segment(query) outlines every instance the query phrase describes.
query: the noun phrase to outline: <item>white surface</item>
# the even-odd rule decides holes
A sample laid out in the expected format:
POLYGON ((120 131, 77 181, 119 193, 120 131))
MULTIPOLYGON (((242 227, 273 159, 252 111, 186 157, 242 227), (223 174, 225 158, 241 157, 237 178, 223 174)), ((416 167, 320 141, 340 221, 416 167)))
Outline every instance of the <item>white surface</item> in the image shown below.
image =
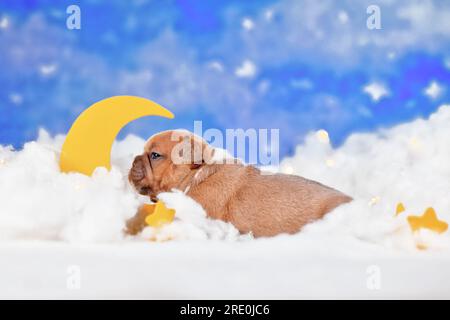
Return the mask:
POLYGON ((175 243, 171 242, 155 244, 142 243, 132 244, 84 245, 80 246, 60 243, 17 243, 0 245, 0 254, 2 261, 0 279, 1 286, 0 298, 92 298, 209 299, 223 299, 338 298, 450 298, 449 282, 450 260, 437 254, 422 253, 406 254, 399 252, 388 252, 368 246, 355 246, 352 239, 338 241, 325 237, 303 239, 294 246, 291 238, 285 237, 269 240, 259 240, 240 243, 212 242, 208 241, 175 243), (373 264, 380 268, 379 290, 371 290, 367 283, 372 275, 368 272, 373 264), (68 289, 67 283, 73 275, 70 271, 72 265, 78 266, 80 271, 80 289, 68 289))

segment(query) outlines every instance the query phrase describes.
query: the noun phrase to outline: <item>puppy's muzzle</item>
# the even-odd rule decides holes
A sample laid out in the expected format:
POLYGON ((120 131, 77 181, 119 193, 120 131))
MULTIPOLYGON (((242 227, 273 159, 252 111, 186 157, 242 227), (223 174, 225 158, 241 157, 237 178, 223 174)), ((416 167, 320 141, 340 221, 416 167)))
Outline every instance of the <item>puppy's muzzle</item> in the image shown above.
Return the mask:
POLYGON ((135 187, 138 192, 143 195, 148 195, 151 191, 150 187, 148 186, 144 180, 146 177, 146 169, 144 161, 143 156, 137 156, 134 160, 129 175, 129 179, 130 181, 135 187))
POLYGON ((138 156, 134 159, 133 164, 130 173, 130 178, 134 183, 134 181, 138 182, 145 178, 145 168, 142 156, 138 156))

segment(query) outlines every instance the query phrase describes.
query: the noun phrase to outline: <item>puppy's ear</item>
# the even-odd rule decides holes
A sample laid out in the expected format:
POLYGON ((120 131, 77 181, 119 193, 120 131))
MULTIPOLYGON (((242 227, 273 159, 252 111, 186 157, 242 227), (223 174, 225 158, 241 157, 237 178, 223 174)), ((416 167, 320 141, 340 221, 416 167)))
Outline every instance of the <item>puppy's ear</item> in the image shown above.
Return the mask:
POLYGON ((177 135, 172 137, 172 141, 177 141, 177 144, 173 148, 171 154, 171 159, 174 164, 181 165, 189 165, 191 169, 198 169, 203 165, 207 163, 211 163, 212 158, 214 153, 214 149, 206 143, 207 142, 200 137, 192 134, 181 133, 177 132, 177 135))
POLYGON ((191 141, 191 145, 193 149, 191 154, 193 155, 191 164, 190 168, 193 169, 197 169, 206 164, 211 163, 212 158, 214 154, 214 150, 207 142, 200 138, 194 136, 191 141))

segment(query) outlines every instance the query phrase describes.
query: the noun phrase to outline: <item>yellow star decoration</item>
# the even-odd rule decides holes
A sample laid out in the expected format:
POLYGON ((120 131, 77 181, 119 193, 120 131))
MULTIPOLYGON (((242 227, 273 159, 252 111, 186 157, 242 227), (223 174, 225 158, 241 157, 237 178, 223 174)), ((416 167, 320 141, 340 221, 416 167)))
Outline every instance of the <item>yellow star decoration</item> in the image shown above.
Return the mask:
POLYGON ((175 209, 168 209, 163 202, 159 201, 155 204, 145 204, 141 210, 148 213, 147 217, 145 219, 146 225, 153 227, 159 227, 165 224, 171 223, 174 219, 175 215, 175 209))
POLYGON ((398 215, 406 210, 403 203, 398 203, 396 209, 396 216, 398 216, 398 215))
POLYGON ((412 231, 414 232, 419 230, 423 228, 431 230, 436 232, 441 233, 445 232, 448 228, 448 224, 444 221, 438 220, 435 210, 432 208, 428 208, 422 216, 408 216, 407 219, 412 231))
MULTIPOLYGON (((409 223, 410 228, 415 235, 418 236, 417 232, 421 229, 427 229, 435 232, 439 234, 445 232, 448 228, 448 224, 444 221, 438 220, 436 213, 434 209, 430 207, 426 210, 422 216, 413 216, 411 215, 407 217, 408 225, 409 223)), ((415 240, 416 246, 419 250, 423 250, 428 249, 428 245, 421 240, 421 239, 416 237, 415 240)), ((398 203, 396 209, 396 216, 400 215, 402 212, 406 211, 405 207, 402 203, 398 203)))

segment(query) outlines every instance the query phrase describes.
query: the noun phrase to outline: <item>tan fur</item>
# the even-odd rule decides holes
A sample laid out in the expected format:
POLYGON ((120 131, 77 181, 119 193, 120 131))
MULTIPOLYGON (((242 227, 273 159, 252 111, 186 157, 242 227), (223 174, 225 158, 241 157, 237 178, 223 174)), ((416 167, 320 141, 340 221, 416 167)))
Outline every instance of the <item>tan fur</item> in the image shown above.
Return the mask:
MULTIPOLYGON (((256 237, 267 236, 272 236, 282 233, 297 233, 305 224, 321 218, 328 212, 340 205, 353 200, 345 194, 316 182, 298 176, 281 174, 261 174, 260 170, 252 166, 246 166, 239 163, 225 164, 211 163, 213 149, 201 139, 189 133, 175 133, 178 137, 173 141, 174 131, 167 131, 154 136, 147 142, 143 155, 136 157, 129 175, 130 181, 141 194, 149 195, 151 199, 156 200, 158 194, 175 188, 183 191, 203 206, 208 216, 215 219, 219 219, 231 223, 242 233, 252 232, 256 237), (193 152, 183 159, 183 163, 178 164, 173 163, 171 155, 174 147, 183 142, 188 141, 193 152), (153 151, 161 154, 162 158, 155 160, 148 158, 153 151), (200 151, 200 159, 194 149, 200 151)), ((142 222, 137 215, 129 226, 135 233, 136 225, 142 226, 142 222)))

